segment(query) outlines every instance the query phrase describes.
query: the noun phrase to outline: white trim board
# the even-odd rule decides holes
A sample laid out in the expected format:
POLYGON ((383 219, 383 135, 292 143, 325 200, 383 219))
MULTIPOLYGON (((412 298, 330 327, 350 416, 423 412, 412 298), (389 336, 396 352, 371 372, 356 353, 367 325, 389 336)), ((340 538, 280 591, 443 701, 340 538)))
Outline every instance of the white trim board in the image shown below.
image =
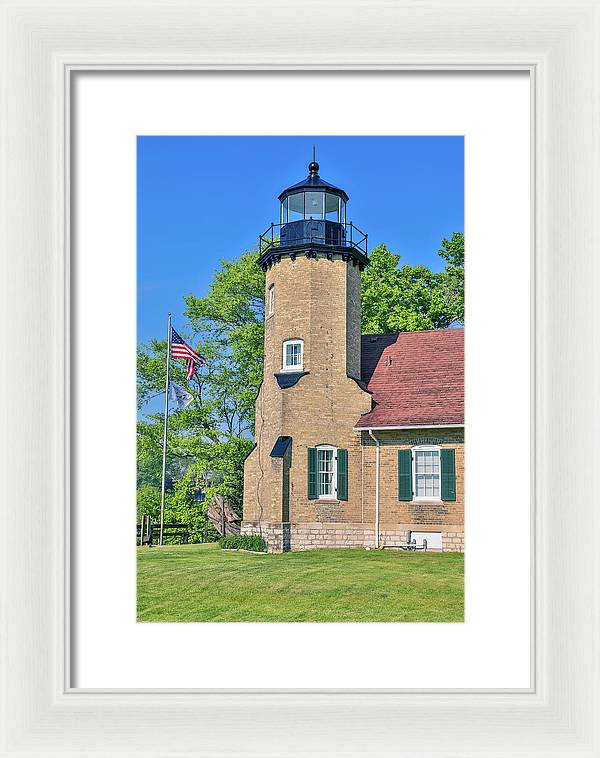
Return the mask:
POLYGON ((464 428, 464 424, 439 424, 435 425, 416 425, 418 426, 404 425, 376 426, 370 427, 354 427, 353 431, 381 431, 404 430, 409 430, 453 428, 464 428))

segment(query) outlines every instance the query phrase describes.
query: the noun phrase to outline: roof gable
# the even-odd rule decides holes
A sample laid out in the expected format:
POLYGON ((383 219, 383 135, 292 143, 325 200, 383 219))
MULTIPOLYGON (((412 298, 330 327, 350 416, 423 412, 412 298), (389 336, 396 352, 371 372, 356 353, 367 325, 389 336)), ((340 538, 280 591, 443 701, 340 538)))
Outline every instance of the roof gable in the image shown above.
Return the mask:
POLYGON ((373 395, 373 411, 360 417, 356 426, 360 428, 394 426, 427 426, 464 424, 464 328, 447 329, 362 336, 361 377, 373 395))

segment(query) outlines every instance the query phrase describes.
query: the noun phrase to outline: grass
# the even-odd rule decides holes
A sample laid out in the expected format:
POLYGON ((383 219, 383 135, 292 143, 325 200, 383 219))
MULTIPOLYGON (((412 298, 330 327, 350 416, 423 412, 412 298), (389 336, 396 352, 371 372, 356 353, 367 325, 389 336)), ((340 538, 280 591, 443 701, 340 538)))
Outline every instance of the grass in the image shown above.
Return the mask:
POLYGON ((332 549, 269 555, 261 555, 221 550, 216 544, 167 546, 137 549, 137 619, 144 622, 463 622, 464 616, 463 555, 456 553, 434 553, 332 549))

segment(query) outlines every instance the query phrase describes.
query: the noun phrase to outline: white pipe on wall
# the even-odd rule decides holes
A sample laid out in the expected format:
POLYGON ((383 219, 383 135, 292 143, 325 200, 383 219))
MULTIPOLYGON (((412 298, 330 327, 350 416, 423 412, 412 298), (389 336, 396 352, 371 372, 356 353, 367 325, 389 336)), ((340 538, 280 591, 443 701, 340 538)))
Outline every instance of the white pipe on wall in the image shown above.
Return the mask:
POLYGON ((369 436, 373 439, 376 445, 376 470, 375 503, 376 518, 375 519, 375 548, 379 548, 379 519, 380 515, 379 490, 380 466, 380 442, 374 435, 372 429, 368 429, 369 436))

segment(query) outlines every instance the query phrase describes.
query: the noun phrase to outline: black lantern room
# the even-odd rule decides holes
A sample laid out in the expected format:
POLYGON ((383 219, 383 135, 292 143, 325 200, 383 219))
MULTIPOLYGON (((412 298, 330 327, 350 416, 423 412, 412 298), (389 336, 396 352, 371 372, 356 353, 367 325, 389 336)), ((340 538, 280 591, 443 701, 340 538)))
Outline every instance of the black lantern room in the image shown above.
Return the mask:
POLYGON ((259 264, 265 269, 285 256, 293 258, 300 254, 315 258, 320 253, 325 253, 330 259, 337 254, 363 268, 368 263, 367 250, 367 236, 346 220, 348 197, 345 191, 322 179, 319 174, 319 164, 313 159, 308 167, 309 175, 302 181, 286 189, 279 195, 280 207, 279 224, 273 224, 260 238, 260 253, 259 264))

